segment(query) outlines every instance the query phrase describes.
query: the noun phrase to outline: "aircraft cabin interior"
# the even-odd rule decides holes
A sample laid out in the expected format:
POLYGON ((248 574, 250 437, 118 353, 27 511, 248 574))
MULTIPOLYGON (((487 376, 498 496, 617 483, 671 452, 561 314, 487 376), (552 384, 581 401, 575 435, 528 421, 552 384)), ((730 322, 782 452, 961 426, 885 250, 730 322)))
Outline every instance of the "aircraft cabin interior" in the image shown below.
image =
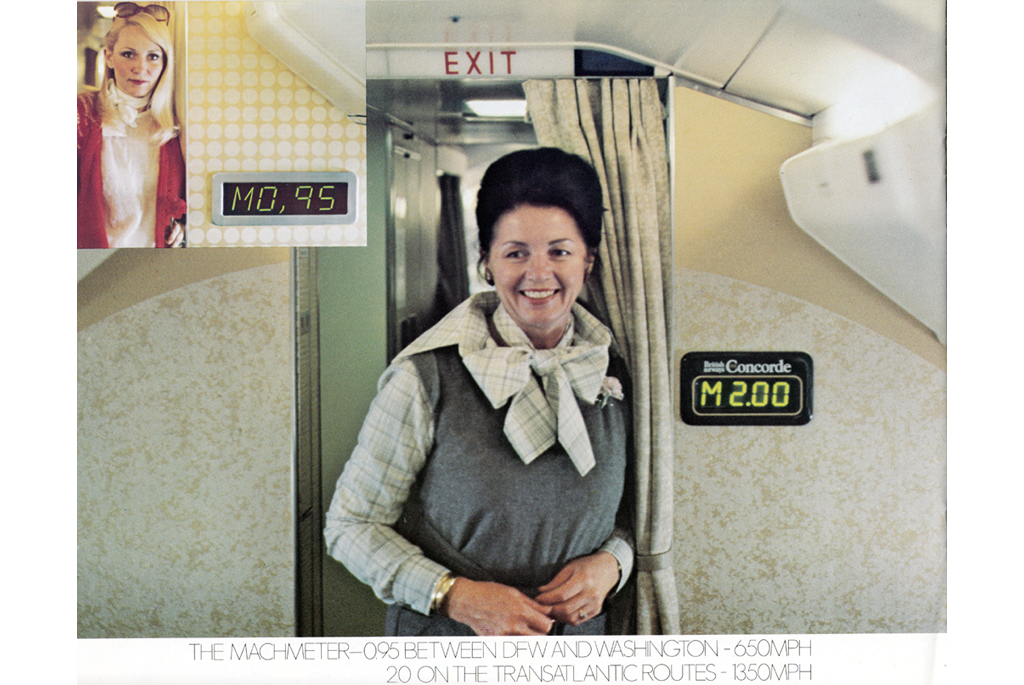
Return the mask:
MULTIPOLYGON (((646 135, 658 137, 662 157, 653 244, 629 248, 605 266, 646 285, 645 306, 662 321, 649 372, 658 442, 639 484, 637 632, 695 635, 946 632, 946 403, 945 6, 940 0, 558 0, 314 0, 169 2, 176 55, 175 103, 185 164, 187 248, 78 250, 78 638, 382 635, 385 605, 324 548, 324 516, 383 372, 394 356, 460 300, 489 287, 481 276, 474 209, 481 178, 490 163, 510 151, 551 144, 573 96, 600 138, 627 112, 626 148, 647 150, 646 135), (694 421, 692 359, 726 359, 725 353, 750 354, 756 364, 807 360, 799 385, 806 413, 799 425, 694 421), (350 212, 325 223, 225 222, 219 189, 228 177, 325 173, 351 184, 350 212)), ((78 8, 79 90, 98 87, 111 2, 80 2, 78 8)), ((622 307, 625 331, 638 327, 630 305, 622 307)), ((613 164, 606 137, 598 153, 613 164)))

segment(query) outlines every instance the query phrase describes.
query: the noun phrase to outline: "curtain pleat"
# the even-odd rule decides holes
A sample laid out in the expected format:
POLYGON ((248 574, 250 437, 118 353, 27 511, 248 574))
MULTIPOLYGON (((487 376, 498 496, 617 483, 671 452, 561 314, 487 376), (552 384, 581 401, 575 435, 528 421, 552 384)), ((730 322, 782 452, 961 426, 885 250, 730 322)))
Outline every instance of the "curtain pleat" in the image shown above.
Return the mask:
POLYGON ((663 110, 654 79, 565 79, 554 81, 527 81, 524 85, 530 114, 540 145, 564 148, 591 161, 601 179, 606 209, 600 256, 603 267, 599 283, 588 285, 602 316, 608 321, 632 373, 635 451, 637 578, 637 632, 643 634, 678 633, 679 611, 671 549, 673 530, 673 433, 668 324, 672 256, 668 164, 663 110))
POLYGON ((424 329, 438 321, 470 295, 466 244, 461 192, 460 187, 461 181, 459 177, 448 174, 443 174, 437 178, 440 197, 440 214, 437 241, 438 245, 437 256, 438 277, 431 317, 424 329))

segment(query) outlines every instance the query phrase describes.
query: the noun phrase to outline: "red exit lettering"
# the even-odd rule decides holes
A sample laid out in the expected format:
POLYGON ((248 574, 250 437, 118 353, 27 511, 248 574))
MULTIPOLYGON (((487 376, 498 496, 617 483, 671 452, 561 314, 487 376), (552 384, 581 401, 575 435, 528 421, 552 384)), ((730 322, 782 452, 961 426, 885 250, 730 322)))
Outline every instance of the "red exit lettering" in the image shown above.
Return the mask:
POLYGON ((467 51, 463 52, 455 51, 445 51, 445 75, 501 74, 512 75, 512 56, 516 54, 515 50, 496 51, 467 51))

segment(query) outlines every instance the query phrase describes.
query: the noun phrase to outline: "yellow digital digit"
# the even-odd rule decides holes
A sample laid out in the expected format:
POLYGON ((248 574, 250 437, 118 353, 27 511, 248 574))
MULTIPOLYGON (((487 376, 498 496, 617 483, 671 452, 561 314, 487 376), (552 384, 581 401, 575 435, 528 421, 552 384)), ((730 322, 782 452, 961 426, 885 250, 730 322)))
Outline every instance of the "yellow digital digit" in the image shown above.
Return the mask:
POLYGON ((789 404, 790 392, 790 384, 785 381, 779 381, 773 384, 771 401, 773 406, 778 407, 784 407, 789 404))
POLYGON ((756 407, 762 407, 767 405, 769 400, 769 383, 762 381, 753 383, 752 390, 751 404, 756 407))
POLYGON ((714 397, 714 402, 715 406, 721 406, 722 385, 721 381, 717 381, 713 386, 706 380, 702 382, 701 389, 701 397, 700 406, 707 406, 707 398, 708 394, 712 394, 714 397))
POLYGON ((746 382, 738 380, 733 380, 733 391, 729 397, 729 403, 731 406, 738 407, 744 406, 743 399, 746 394, 747 386, 746 382))
POLYGON ((309 185, 300 185, 296 190, 296 199, 305 201, 307 212, 310 208, 310 203, 313 193, 313 186, 309 185), (303 190, 308 191, 305 197, 301 194, 303 190))
POLYGON ((324 200, 329 200, 330 204, 328 206, 320 208, 320 211, 332 211, 335 201, 333 195, 326 197, 324 195, 324 191, 328 189, 332 189, 336 186, 330 185, 325 185, 320 188, 319 195, 319 199, 324 200))
POLYGON ((231 210, 236 211, 236 203, 240 201, 247 202, 245 211, 249 211, 251 208, 251 204, 253 196, 253 188, 250 186, 247 193, 243 196, 240 187, 236 185, 235 188, 232 200, 231 210))
POLYGON ((265 186, 260 189, 260 191, 257 203, 257 211, 262 212, 270 212, 274 207, 277 191, 277 186, 265 186), (269 207, 264 208, 263 205, 264 193, 269 190, 271 191, 269 207))

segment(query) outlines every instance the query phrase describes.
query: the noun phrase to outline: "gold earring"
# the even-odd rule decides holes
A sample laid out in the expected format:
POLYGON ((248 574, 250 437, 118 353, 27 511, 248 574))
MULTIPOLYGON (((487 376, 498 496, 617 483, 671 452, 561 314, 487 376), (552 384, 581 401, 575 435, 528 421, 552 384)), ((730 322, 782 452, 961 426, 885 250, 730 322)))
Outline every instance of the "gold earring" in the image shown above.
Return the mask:
POLYGON ((485 269, 484 278, 488 285, 494 286, 493 276, 489 269, 485 269))

